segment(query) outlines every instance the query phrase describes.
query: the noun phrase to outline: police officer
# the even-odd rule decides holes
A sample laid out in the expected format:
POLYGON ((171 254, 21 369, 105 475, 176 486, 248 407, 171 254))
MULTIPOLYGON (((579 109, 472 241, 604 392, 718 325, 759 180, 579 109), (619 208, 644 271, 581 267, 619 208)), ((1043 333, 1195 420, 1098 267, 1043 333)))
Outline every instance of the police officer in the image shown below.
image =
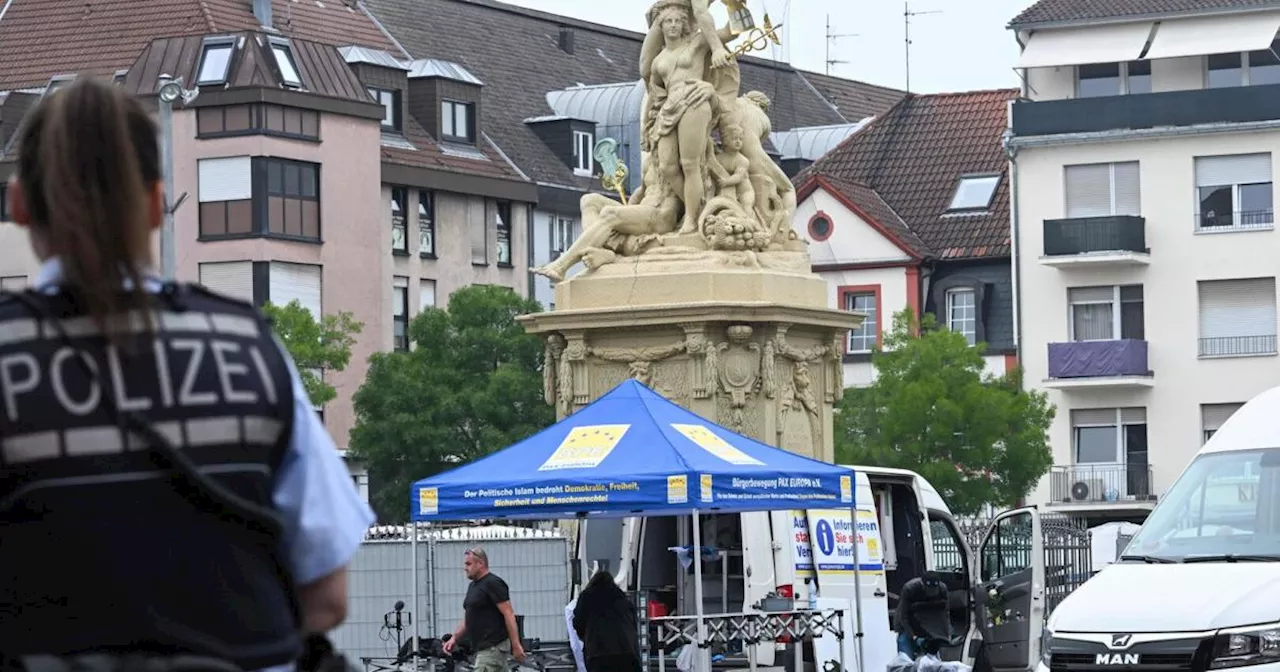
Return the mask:
POLYGON ((347 601, 345 569, 374 517, 358 496, 332 441, 311 407, 293 364, 253 306, 191 285, 162 283, 151 274, 151 235, 163 221, 164 203, 156 128, 140 105, 117 87, 85 77, 45 97, 20 131, 17 174, 8 186, 13 220, 28 230, 33 251, 43 262, 32 291, 0 296, 0 656, 0 667, 34 669, 89 654, 142 662, 150 670, 187 655, 183 669, 287 669, 298 659, 304 638, 342 623, 347 601))

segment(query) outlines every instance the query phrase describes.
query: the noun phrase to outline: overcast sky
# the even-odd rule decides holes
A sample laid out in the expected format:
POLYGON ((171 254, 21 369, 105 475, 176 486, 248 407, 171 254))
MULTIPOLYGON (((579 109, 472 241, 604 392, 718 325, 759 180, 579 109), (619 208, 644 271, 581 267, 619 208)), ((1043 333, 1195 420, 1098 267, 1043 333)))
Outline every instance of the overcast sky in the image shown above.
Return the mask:
MULTIPOLYGON (((897 88, 905 88, 904 3, 900 0, 747 0, 758 24, 766 10, 774 22, 783 21, 783 46, 756 55, 788 61, 799 68, 821 72, 826 71, 827 21, 830 14, 831 34, 858 34, 830 42, 830 59, 847 62, 831 65, 831 74, 897 88)), ((910 11, 921 13, 911 17, 911 90, 930 93, 1018 86, 1012 66, 1019 52, 1013 34, 1005 26, 1015 15, 1035 0, 910 0, 910 11)), ((503 0, 513 4, 643 32, 645 13, 654 0, 503 0)), ((720 21, 726 16, 719 2, 712 9, 720 21)))

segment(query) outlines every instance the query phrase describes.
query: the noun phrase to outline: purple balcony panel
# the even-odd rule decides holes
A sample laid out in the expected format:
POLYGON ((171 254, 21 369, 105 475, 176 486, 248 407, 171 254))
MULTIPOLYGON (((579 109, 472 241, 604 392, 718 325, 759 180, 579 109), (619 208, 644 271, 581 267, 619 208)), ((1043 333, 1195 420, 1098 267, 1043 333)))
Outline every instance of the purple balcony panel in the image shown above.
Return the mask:
POLYGON ((1148 367, 1148 343, 1143 340, 1107 340, 1058 343, 1049 343, 1048 348, 1048 366, 1050 378, 1083 378, 1129 376, 1144 376, 1152 374, 1148 367))

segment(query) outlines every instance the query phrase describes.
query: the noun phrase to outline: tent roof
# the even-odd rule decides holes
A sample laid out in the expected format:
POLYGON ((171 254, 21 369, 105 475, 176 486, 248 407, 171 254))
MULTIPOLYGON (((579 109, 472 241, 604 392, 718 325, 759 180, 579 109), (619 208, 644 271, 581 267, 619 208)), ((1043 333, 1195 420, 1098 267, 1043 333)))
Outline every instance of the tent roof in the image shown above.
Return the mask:
POLYGON ((778 449, 720 427, 666 399, 635 380, 628 380, 566 419, 502 451, 414 484, 411 489, 411 508, 414 521, 478 518, 541 519, 678 515, 693 511, 732 512, 851 507, 853 502, 852 470, 778 449))

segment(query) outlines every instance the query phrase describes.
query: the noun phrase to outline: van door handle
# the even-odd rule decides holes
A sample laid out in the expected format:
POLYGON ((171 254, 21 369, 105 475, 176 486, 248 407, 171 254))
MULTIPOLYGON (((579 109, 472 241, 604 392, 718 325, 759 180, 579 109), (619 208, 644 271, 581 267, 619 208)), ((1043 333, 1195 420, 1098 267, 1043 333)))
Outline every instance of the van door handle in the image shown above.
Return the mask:
POLYGON ((873 596, 876 597, 885 597, 886 595, 885 591, 881 589, 878 588, 874 591, 873 596))

